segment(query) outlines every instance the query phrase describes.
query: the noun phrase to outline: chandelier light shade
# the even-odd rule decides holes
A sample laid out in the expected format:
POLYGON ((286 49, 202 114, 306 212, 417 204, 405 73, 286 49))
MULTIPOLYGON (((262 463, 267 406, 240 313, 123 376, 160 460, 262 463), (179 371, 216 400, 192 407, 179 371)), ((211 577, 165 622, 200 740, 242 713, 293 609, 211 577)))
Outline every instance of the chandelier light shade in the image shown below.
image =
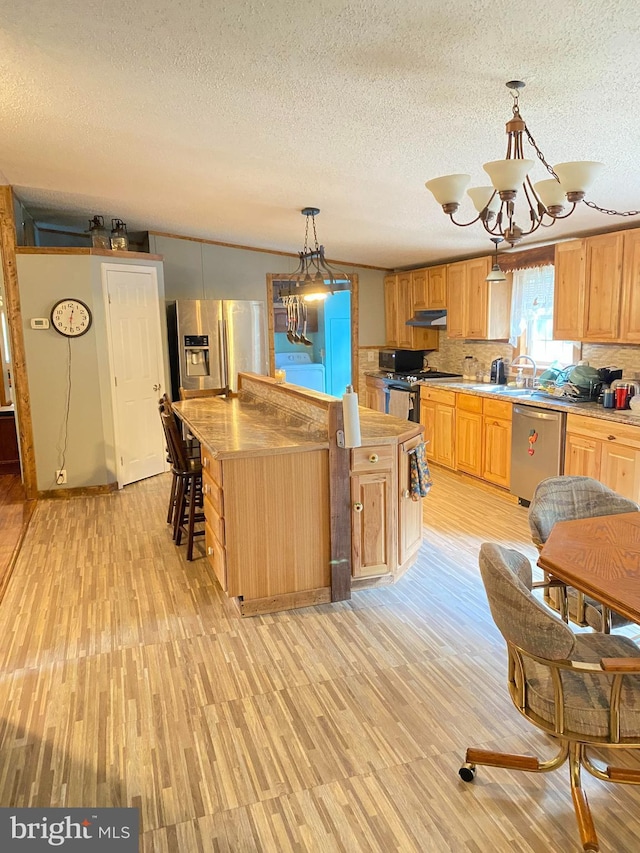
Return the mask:
POLYGON ((492 186, 474 187, 467 189, 470 179, 469 175, 458 174, 434 178, 425 184, 454 224, 465 227, 480 221, 487 232, 509 242, 512 246, 541 227, 550 227, 556 220, 570 217, 579 202, 608 215, 633 216, 640 214, 640 210, 618 211, 601 207, 584 198, 603 167, 602 163, 590 161, 562 163, 550 166, 531 134, 519 111, 519 95, 525 84, 521 81, 511 81, 506 84, 513 98, 512 117, 506 124, 507 150, 505 159, 485 163, 483 167, 489 176, 492 186), (466 189, 477 212, 476 217, 468 222, 457 221, 454 217, 460 206, 466 189), (539 160, 552 178, 532 183, 529 174, 539 160), (525 138, 534 150, 537 159, 527 159, 524 155, 524 142, 525 138))
POLYGON ((304 245, 302 251, 298 254, 299 260, 298 267, 291 273, 277 275, 278 280, 289 282, 291 286, 286 296, 303 298, 307 301, 321 300, 332 294, 338 285, 350 283, 346 273, 336 270, 325 258, 325 251, 324 246, 318 244, 315 217, 320 213, 320 209, 313 207, 305 207, 300 211, 306 218, 304 245), (309 226, 311 220, 313 235, 313 246, 309 241, 309 226))

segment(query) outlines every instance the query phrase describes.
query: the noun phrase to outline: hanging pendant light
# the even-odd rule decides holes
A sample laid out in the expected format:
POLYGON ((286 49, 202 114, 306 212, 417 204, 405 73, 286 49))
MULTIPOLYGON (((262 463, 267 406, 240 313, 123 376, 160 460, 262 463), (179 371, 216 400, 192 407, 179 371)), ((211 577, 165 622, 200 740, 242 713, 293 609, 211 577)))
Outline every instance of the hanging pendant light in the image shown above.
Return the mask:
POLYGON ((278 275, 278 279, 288 281, 292 286, 289 294, 303 298, 307 301, 320 300, 332 294, 337 287, 342 284, 349 284, 350 280, 346 273, 336 270, 325 258, 325 246, 319 245, 317 237, 315 217, 320 213, 320 209, 313 207, 305 207, 300 211, 306 218, 304 245, 302 250, 299 254, 299 265, 293 273, 278 275), (313 235, 313 246, 309 245, 309 228, 311 220, 313 235))
POLYGON ((498 262, 498 244, 503 241, 501 237, 492 237, 491 239, 494 244, 494 262, 491 270, 487 276, 485 281, 492 282, 500 282, 506 280, 506 275, 501 269, 498 262))

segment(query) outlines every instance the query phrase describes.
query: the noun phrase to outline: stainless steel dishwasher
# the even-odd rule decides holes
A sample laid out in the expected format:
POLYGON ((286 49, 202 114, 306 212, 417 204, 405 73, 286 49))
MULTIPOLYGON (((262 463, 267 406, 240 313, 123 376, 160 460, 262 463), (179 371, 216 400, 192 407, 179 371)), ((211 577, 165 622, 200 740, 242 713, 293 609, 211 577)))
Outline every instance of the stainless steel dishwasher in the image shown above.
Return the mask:
POLYGON ((528 506, 533 497, 537 484, 546 478, 559 475, 563 469, 565 429, 565 413, 518 404, 513 406, 511 457, 511 476, 510 491, 519 498, 519 503, 528 506))

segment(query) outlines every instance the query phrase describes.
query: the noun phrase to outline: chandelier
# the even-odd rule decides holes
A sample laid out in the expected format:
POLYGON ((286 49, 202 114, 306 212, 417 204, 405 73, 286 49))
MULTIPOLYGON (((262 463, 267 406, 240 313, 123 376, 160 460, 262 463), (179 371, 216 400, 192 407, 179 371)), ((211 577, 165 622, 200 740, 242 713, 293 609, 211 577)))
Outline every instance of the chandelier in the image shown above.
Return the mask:
POLYGON ((454 218, 471 178, 465 174, 448 175, 430 180, 425 184, 454 224, 465 227, 480 221, 486 231, 514 245, 540 228, 552 226, 556 220, 570 217, 579 202, 608 215, 631 216, 639 214, 638 210, 620 212, 615 210, 603 208, 584 198, 603 165, 594 161, 568 162, 550 166, 537 145, 520 113, 518 96, 525 85, 522 81, 511 81, 506 84, 513 98, 512 117, 506 124, 507 142, 506 159, 485 163, 483 167, 488 174, 492 185, 467 189, 478 216, 468 222, 459 222, 454 218), (552 177, 533 184, 528 174, 536 162, 532 159, 525 159, 523 144, 525 136, 538 158, 552 177), (516 221, 516 199, 519 199, 518 211, 523 217, 518 225, 516 221))
POLYGON ((326 260, 324 246, 318 244, 315 217, 320 213, 320 209, 313 207, 305 207, 300 211, 306 218, 305 234, 303 250, 298 253, 299 261, 297 268, 291 273, 278 275, 278 280, 289 282, 288 297, 302 298, 306 301, 321 300, 332 294, 338 285, 349 284, 349 278, 345 273, 334 269, 326 260), (309 242, 309 226, 311 220, 313 235, 313 246, 309 242))

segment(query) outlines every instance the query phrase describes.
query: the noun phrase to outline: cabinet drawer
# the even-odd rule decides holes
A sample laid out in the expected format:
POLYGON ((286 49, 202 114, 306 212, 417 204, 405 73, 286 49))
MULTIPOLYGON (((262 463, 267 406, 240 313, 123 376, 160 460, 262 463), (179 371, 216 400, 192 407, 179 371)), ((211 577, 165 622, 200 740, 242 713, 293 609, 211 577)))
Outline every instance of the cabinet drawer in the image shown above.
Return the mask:
POLYGON ((592 418, 579 415, 569 414, 567 418, 567 433, 571 433, 584 436, 593 439, 598 439, 607 443, 612 442, 618 442, 634 448, 640 448, 640 427, 628 424, 614 422, 603 419, 592 418))
POLYGON ((224 516, 223 490, 210 476, 207 470, 203 470, 203 494, 205 498, 212 506, 216 513, 220 516, 224 516))
POLYGON ((227 592, 227 566, 225 549, 217 539, 208 523, 205 523, 205 539, 207 559, 212 567, 215 575, 223 590, 227 592))
POLYGON ((354 472, 362 472, 384 470, 391 470, 393 466, 394 457, 396 449, 394 445, 384 445, 382 446, 356 448, 352 450, 352 465, 351 470, 354 472))
POLYGON ((224 520, 216 511, 206 495, 204 497, 204 507, 205 521, 222 545, 225 545, 225 533, 224 520))
POLYGON ((459 409, 470 412, 480 413, 483 409, 483 399, 480 397, 468 394, 460 393, 457 396, 456 405, 459 409))
POLYGON ((428 400, 446 405, 455 406, 456 400, 456 392, 443 389, 438 389, 422 385, 420 391, 421 399, 428 400))
POLYGON ((205 447, 201 447, 201 456, 203 471, 206 471, 214 482, 221 486, 223 485, 222 478, 222 463, 214 457, 205 447))
POLYGON ((483 402, 483 412, 485 416, 492 418, 496 418, 504 420, 511 420, 512 416, 512 404, 507 401, 502 401, 485 398, 483 402))

